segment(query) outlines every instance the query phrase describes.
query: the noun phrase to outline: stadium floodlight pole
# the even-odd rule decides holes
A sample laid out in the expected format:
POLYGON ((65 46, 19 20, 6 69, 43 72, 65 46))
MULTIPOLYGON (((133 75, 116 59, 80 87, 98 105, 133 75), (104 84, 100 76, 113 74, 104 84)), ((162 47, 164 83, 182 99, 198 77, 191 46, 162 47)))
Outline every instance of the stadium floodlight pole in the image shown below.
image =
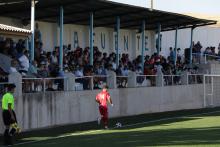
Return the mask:
POLYGON ((93 51, 94 53, 93 48, 94 44, 93 43, 94 37, 93 39, 94 29, 93 24, 94 26, 93 22, 94 24, 93 16, 93 12, 90 12, 90 30, 89 28, 90 34, 90 65, 93 65, 93 51))
POLYGON ((63 71, 63 25, 64 21, 63 23, 64 18, 63 13, 64 13, 63 6, 60 6, 60 22, 59 20, 60 25, 59 23, 60 29, 60 40, 59 55, 59 63, 60 71, 63 71))
POLYGON ((34 56, 35 46, 34 47, 35 41, 34 43, 35 37, 35 0, 31 0, 31 45, 30 60, 33 61, 34 60, 34 56))
POLYGON ((174 63, 176 67, 177 57, 177 48, 178 34, 178 27, 176 27, 175 36, 175 52, 174 50, 175 54, 174 63))
POLYGON ((116 26, 117 24, 116 29, 116 43, 115 41, 116 45, 116 66, 118 69, 119 63, 119 46, 120 32, 120 18, 121 17, 117 16, 117 21, 116 19, 117 23, 116 26))
POLYGON ((193 33, 194 27, 192 27, 191 30, 191 34, 190 47, 190 60, 189 58, 190 62, 190 65, 192 65, 192 55, 193 41, 193 33))
POLYGON ((158 23, 158 42, 157 55, 161 54, 160 53, 161 43, 161 35, 160 37, 161 31, 161 25, 162 24, 158 23))
POLYGON ((144 71, 144 58, 145 44, 145 20, 143 20, 142 25, 142 51, 141 55, 142 59, 141 57, 142 65, 142 71, 144 71))

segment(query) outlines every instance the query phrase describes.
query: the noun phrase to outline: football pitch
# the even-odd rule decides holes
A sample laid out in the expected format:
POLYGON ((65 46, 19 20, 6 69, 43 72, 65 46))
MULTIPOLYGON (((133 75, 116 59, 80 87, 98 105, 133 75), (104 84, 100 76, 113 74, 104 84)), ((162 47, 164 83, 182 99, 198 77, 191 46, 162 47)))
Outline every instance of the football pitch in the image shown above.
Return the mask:
POLYGON ((26 133, 20 135, 18 140, 14 146, 21 147, 139 147, 152 146, 165 147, 169 146, 176 147, 192 146, 205 147, 220 147, 220 111, 219 107, 214 109, 196 110, 173 112, 153 114, 141 115, 132 117, 128 117, 113 119, 110 122, 110 126, 111 125, 109 130, 103 130, 99 128, 95 122, 76 125, 71 126, 59 127, 52 129, 45 130, 26 133), (114 124, 118 122, 122 122, 122 128, 116 128, 114 124))

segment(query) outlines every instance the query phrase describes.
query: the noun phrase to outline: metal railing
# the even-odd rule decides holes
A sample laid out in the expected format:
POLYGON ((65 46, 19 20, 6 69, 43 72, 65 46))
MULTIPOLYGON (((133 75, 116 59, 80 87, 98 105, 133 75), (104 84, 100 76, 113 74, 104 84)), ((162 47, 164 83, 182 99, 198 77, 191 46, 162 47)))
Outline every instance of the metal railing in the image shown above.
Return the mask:
MULTIPOLYGON (((193 84, 202 84, 203 82, 203 74, 188 74, 186 75, 159 75, 161 76, 155 75, 136 75, 135 80, 135 87, 155 87, 180 85, 193 84)), ((35 92, 56 91, 64 91, 65 87, 69 86, 65 77, 59 77, 57 78, 23 78, 22 81, 22 89, 24 93, 35 92)), ((72 85, 73 87, 74 86, 71 90, 79 91, 82 90, 88 90, 101 89, 104 84, 107 84, 107 79, 110 80, 108 75, 95 75, 91 76, 75 77, 75 85, 72 85)), ((129 83, 129 78, 133 78, 132 77, 126 76, 116 76, 116 87, 119 88, 129 88, 128 81, 129 83)))
POLYGON ((202 84, 203 82, 203 78, 204 74, 187 74, 187 84, 202 84))
POLYGON ((184 75, 159 75, 161 76, 155 75, 137 75, 136 78, 136 87, 144 87, 167 86, 185 85, 192 84, 202 84, 203 82, 203 74, 187 74, 184 78, 184 75), (185 83, 184 81, 185 79, 185 83))
POLYGON ((210 54, 204 53, 192 53, 193 57, 194 64, 195 63, 200 64, 201 63, 205 63, 206 64, 210 62, 211 61, 218 61, 220 58, 220 56, 210 54))
POLYGON ((136 78, 136 87, 152 87, 156 86, 156 79, 157 75, 137 75, 136 78))
POLYGON ((79 77, 75 77, 75 90, 78 91, 82 90, 86 90, 101 89, 103 84, 107 84, 107 77, 109 76, 105 75, 95 75, 91 76, 87 76, 79 77))
POLYGON ((182 75, 163 75, 163 86, 169 86, 178 85, 182 85, 183 84, 181 79, 182 77, 182 75))
POLYGON ((55 78, 22 78, 22 90, 24 93, 35 92, 40 92, 44 91, 42 92, 49 91, 62 91, 64 90, 65 78, 63 77, 57 77, 55 78))
POLYGON ((128 86, 128 76, 116 76, 116 83, 118 88, 127 88, 128 86))

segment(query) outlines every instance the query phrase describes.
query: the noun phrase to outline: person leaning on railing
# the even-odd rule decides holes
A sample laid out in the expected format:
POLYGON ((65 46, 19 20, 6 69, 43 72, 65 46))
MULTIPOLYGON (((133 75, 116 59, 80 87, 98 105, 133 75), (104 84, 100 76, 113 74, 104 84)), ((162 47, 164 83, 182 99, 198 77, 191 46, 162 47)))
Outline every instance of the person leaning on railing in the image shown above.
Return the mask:
POLYGON ((144 79, 144 77, 143 76, 139 76, 139 75, 143 75, 142 69, 141 66, 138 66, 138 67, 135 72, 136 72, 137 76, 136 82, 141 85, 143 83, 144 79))
MULTIPOLYGON (((91 82, 92 78, 91 80, 91 77, 85 77, 83 82, 83 86, 84 90, 87 90, 92 89, 92 85, 93 86, 91 82)), ((88 66, 84 68, 84 75, 87 76, 92 76, 93 74, 93 67, 92 66, 88 66)))
POLYGON ((49 73, 47 68, 46 63, 42 62, 40 66, 40 69, 38 70, 38 74, 40 78, 44 78, 41 80, 42 89, 45 89, 43 88, 47 89, 45 88, 48 87, 47 90, 52 90, 52 81, 47 79, 45 82, 44 79, 49 77, 49 73), (45 86, 44 88, 44 82, 45 84, 45 85, 46 87, 45 86))
POLYGON ((95 76, 94 79, 94 89, 100 89, 100 87, 101 83, 106 82, 106 78, 101 76, 106 76, 107 75, 106 70, 103 65, 95 64, 94 71, 95 76))

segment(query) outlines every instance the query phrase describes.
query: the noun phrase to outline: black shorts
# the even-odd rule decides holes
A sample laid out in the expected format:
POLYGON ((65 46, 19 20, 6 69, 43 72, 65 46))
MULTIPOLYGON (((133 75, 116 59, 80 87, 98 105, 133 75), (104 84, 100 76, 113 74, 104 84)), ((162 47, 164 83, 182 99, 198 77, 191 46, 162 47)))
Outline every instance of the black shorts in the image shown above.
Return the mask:
POLYGON ((2 114, 3 118, 3 121, 5 126, 10 126, 8 125, 12 124, 16 122, 17 123, 16 115, 14 111, 12 109, 12 112, 15 118, 15 120, 10 119, 12 118, 10 112, 7 110, 3 110, 2 114))

